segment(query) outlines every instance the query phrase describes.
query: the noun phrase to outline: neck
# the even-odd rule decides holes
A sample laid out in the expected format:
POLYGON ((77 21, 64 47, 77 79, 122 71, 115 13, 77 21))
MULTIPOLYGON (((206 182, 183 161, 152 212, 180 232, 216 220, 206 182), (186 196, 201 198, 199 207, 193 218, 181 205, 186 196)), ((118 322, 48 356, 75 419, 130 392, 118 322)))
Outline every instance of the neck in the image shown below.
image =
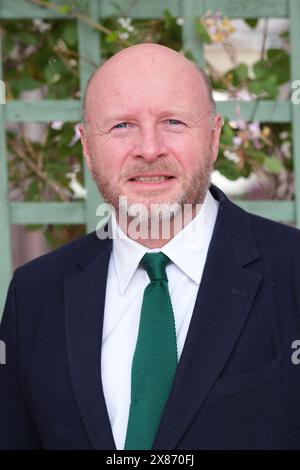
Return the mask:
POLYGON ((124 233, 130 238, 144 246, 150 249, 163 247, 165 245, 189 224, 196 216, 200 211, 203 204, 197 204, 192 206, 192 207, 188 214, 183 216, 181 212, 170 219, 163 220, 159 220, 156 218, 152 218, 139 222, 135 219, 129 216, 126 221, 123 218, 117 217, 117 223, 124 233))

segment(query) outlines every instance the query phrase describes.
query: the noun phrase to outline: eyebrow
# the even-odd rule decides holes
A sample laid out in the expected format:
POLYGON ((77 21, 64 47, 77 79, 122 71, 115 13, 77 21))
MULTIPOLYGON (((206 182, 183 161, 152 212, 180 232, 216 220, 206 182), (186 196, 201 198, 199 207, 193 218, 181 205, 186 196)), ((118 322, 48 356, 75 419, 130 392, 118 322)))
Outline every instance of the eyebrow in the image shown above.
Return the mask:
MULTIPOLYGON (((136 119, 136 115, 135 117, 133 113, 118 113, 120 114, 111 115, 107 117, 103 120, 103 125, 108 125, 113 122, 123 122, 128 120, 132 120, 136 119)), ((158 116, 160 118, 169 116, 172 117, 180 117, 186 119, 192 119, 192 115, 189 111, 185 111, 178 109, 168 109, 170 110, 165 110, 159 113, 158 116)))

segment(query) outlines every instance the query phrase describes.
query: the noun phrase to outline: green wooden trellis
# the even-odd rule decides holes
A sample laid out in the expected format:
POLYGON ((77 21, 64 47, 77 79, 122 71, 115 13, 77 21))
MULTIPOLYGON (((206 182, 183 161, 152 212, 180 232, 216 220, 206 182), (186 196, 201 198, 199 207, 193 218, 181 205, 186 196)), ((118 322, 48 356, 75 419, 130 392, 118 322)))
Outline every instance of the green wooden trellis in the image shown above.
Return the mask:
MULTIPOLYGON (((88 196, 85 202, 47 202, 43 203, 25 202, 9 202, 7 194, 8 183, 6 157, 7 153, 5 127, 6 122, 47 122, 55 120, 79 122, 81 118, 81 102, 77 100, 59 100, 46 100, 29 103, 19 100, 0 105, 0 285, 0 312, 1 314, 12 269, 11 255, 10 224, 86 224, 88 231, 94 230, 96 225, 96 207, 101 198, 86 170, 85 179, 88 196)), ((133 18, 161 18, 164 10, 168 9, 173 16, 184 17, 183 34, 183 46, 192 51, 199 65, 203 65, 203 49, 195 30, 194 21, 196 16, 201 16, 209 9, 215 11, 220 10, 222 14, 233 18, 286 17, 290 19, 291 59, 291 80, 300 79, 300 0, 138 0, 130 11, 133 18)), ((283 222, 293 222, 300 226, 300 134, 297 130, 297 123, 300 124, 300 106, 287 102, 261 101, 256 111, 256 118, 261 121, 278 122, 293 122, 293 132, 295 180, 295 201, 239 201, 240 205, 251 212, 283 222)), ((24 0, 0 0, 0 19, 18 20, 36 18, 68 19, 70 17, 55 10, 48 9, 29 3, 24 0)), ((89 58, 94 63, 101 63, 101 53, 98 33, 82 22, 78 21, 79 52, 82 57, 89 58)), ((116 12, 110 0, 86 0, 82 3, 87 5, 86 14, 95 21, 112 15, 116 12)), ((235 109, 238 104, 245 119, 250 119, 254 106, 253 102, 229 102, 219 102, 217 108, 220 113, 233 119, 235 115, 235 109)), ((83 90, 93 67, 85 60, 79 62, 81 91, 83 90)), ((118 3, 126 10, 133 4, 130 0, 123 0, 118 3)), ((2 76, 2 59, 0 65, 0 80, 2 76)), ((1 41, 0 36, 0 54, 2 58, 1 41)))

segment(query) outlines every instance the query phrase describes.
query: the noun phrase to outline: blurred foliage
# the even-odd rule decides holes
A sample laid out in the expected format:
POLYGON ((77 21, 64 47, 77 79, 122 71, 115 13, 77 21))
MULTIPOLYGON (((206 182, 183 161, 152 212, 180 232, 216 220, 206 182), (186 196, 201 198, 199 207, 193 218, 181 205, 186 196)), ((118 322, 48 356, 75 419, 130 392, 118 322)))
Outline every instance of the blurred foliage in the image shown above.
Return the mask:
MULTIPOLYGON (((69 14, 72 19, 52 20, 6 20, 1 22, 3 41, 4 78, 7 85, 7 99, 77 99, 81 98, 79 82, 79 61, 89 60, 79 56, 76 20, 80 14, 82 21, 88 21, 84 9, 86 1, 61 1, 59 12, 69 14), (30 92, 39 94, 32 98, 30 92)), ((84 197, 83 165, 81 149, 75 124, 54 122, 38 125, 40 137, 33 140, 26 124, 8 124, 8 133, 10 194, 12 199, 32 201, 49 200, 72 200, 84 197)), ((279 98, 283 85, 289 81, 289 54, 288 33, 282 34, 283 48, 266 49, 266 33, 260 54, 260 59, 250 68, 246 63, 239 63, 236 51, 229 41, 235 29, 231 21, 219 12, 213 14, 209 11, 202 17, 196 19, 196 28, 200 39, 205 44, 207 57, 206 68, 214 89, 232 99, 243 100, 254 100, 257 104, 262 100, 279 98), (217 43, 229 57, 232 67, 225 73, 220 72, 216 65, 209 62, 209 48, 217 43)), ((242 176, 247 178, 254 172, 271 184, 270 198, 293 198, 293 175, 291 130, 289 124, 258 123, 253 113, 250 122, 246 122, 237 107, 235 121, 224 120, 219 157, 214 167, 228 179, 234 180, 242 176)), ((122 9, 122 2, 113 2, 116 14, 93 26, 100 31, 102 58, 107 59, 124 47, 144 42, 154 42, 168 46, 182 53, 193 61, 192 52, 182 48, 182 33, 183 19, 174 17, 166 9, 161 19, 131 19, 130 11, 122 9)), ((43 228, 47 239, 54 246, 66 242, 79 232, 83 233, 84 227, 63 228, 48 226, 43 228)), ((257 20, 244 19, 249 28, 257 28, 257 20)), ((34 0, 32 3, 51 4, 34 0)))
MULTIPOLYGON (((290 61, 288 37, 288 32, 281 34, 282 47, 267 49, 268 20, 264 20, 263 38, 261 48, 259 52, 260 58, 250 67, 245 63, 240 63, 238 59, 238 51, 231 45, 230 36, 235 32, 235 28, 229 18, 222 16, 221 12, 213 13, 209 10, 204 16, 196 20, 196 28, 200 39, 206 46, 206 68, 214 90, 233 100, 248 101, 254 102, 254 112, 248 122, 244 119, 238 106, 236 108, 236 119, 230 121, 225 118, 220 141, 220 148, 218 157, 214 168, 231 181, 241 177, 248 178, 254 173, 269 189, 269 197, 275 199, 290 199, 294 197, 294 186, 292 152, 291 124, 265 123, 258 122, 255 115, 261 100, 282 100, 282 95, 286 94, 285 99, 290 99, 290 89, 288 85, 288 94, 284 89, 290 80, 290 61), (209 61, 209 47, 216 44, 220 46, 233 66, 224 73, 219 71, 216 66, 209 61)), ((258 20, 245 18, 244 22, 252 29, 257 28, 258 20)))

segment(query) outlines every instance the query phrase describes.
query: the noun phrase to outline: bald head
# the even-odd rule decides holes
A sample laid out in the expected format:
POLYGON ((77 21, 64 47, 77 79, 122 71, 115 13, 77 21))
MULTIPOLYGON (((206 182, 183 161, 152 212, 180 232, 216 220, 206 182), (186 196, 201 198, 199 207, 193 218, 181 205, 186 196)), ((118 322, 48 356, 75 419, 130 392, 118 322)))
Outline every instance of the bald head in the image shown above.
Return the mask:
MULTIPOLYGON (((152 83, 164 85, 163 81, 169 80, 172 87, 175 81, 182 81, 188 88, 192 87, 197 94, 198 89, 203 91, 209 107, 210 116, 215 115, 215 103, 213 99, 211 85, 208 77, 204 71, 198 68, 181 54, 167 47, 161 45, 150 43, 146 43, 129 47, 119 52, 109 59, 96 70, 89 79, 86 89, 83 102, 83 113, 84 121, 88 122, 94 114, 93 112, 95 101, 101 97, 105 99, 106 92, 109 88, 114 87, 116 93, 120 93, 120 90, 113 86, 117 83, 122 83, 126 84, 126 79, 131 80, 139 81, 143 87, 150 87, 152 83)), ((174 95, 174 101, 179 97, 174 95)))

